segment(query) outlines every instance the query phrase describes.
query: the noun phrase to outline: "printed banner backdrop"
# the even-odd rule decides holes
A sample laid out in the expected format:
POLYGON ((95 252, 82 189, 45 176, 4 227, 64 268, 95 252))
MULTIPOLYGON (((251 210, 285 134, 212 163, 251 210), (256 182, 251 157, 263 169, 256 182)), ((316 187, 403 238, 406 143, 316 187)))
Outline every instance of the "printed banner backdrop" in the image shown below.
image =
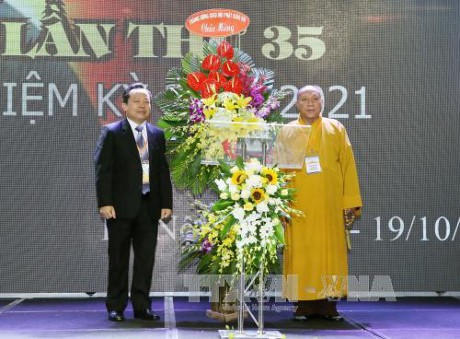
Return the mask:
MULTIPOLYGON (((216 7, 234 9, 249 16, 251 23, 241 39, 241 48, 252 56, 257 66, 273 69, 276 73, 276 87, 295 88, 307 84, 319 84, 327 96, 324 116, 339 119, 347 129, 355 151, 364 202, 363 217, 355 226, 350 257, 350 275, 369 277, 371 286, 376 277, 387 276, 396 292, 425 291, 460 291, 460 155, 459 68, 460 4, 451 0, 365 1, 318 0, 264 1, 233 1, 226 3, 196 0, 140 1, 2 0, 0 7, 0 293, 57 293, 104 292, 106 288, 107 245, 105 228, 97 213, 94 184, 93 153, 101 125, 121 118, 120 97, 124 85, 136 81, 145 82, 155 94, 164 89, 167 69, 178 66, 187 52, 200 52, 202 37, 191 37, 184 26, 187 17, 198 11, 216 7)), ((152 292, 185 291, 184 274, 176 270, 181 245, 180 229, 193 214, 189 204, 194 200, 188 191, 175 190, 175 221, 161 226, 152 292)), ((293 96, 283 102, 283 113, 289 120, 296 116, 293 96)), ((162 113, 154 106, 153 121, 157 121, 162 113)), ((207 194, 201 199, 211 203, 213 194, 207 194)))

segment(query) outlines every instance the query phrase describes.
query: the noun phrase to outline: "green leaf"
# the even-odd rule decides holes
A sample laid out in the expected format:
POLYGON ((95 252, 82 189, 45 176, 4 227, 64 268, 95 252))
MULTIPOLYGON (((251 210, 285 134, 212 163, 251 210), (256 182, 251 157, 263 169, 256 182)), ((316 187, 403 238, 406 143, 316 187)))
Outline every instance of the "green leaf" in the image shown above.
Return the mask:
POLYGON ((201 172, 202 171, 200 167, 200 172, 198 176, 195 177, 195 180, 192 180, 190 183, 190 189, 193 196, 196 196, 201 194, 205 191, 207 187, 206 183, 202 178, 203 176, 201 172))
POLYGON ((228 177, 231 176, 231 168, 224 160, 220 159, 219 159, 220 170, 224 175, 228 177))
POLYGON ((211 253, 213 252, 202 255, 199 262, 197 266, 197 272, 201 274, 208 273, 209 273, 209 267, 211 263, 213 255, 211 253))
POLYGON ((200 257, 201 253, 201 252, 197 250, 197 246, 192 246, 188 249, 187 249, 182 253, 181 258, 178 264, 180 270, 183 270, 189 267, 200 257))
POLYGON ((167 73, 165 80, 166 85, 175 85, 179 84, 179 82, 183 77, 182 71, 181 68, 171 68, 167 73))
POLYGON ((194 72, 202 70, 201 69, 201 62, 199 58, 197 56, 190 52, 191 53, 187 53, 185 57, 183 58, 181 63, 183 72, 187 75, 194 72))
POLYGON ((234 215, 230 215, 221 232, 221 237, 222 239, 225 238, 231 227, 232 226, 236 223, 237 219, 232 216, 234 215))
POLYGON ((284 229, 281 224, 277 224, 275 228, 275 235, 278 240, 281 244, 283 244, 285 243, 284 238, 284 229))
POLYGON ((186 122, 183 120, 172 120, 161 118, 160 118, 157 123, 157 126, 162 129, 167 130, 172 134, 173 134, 177 127, 181 127, 186 126, 186 122))
POLYGON ((235 54, 233 59, 239 62, 246 64, 251 68, 255 67, 255 64, 250 55, 246 53, 239 49, 235 49, 235 54))
POLYGON ((185 97, 183 88, 168 88, 168 89, 158 94, 154 97, 154 101, 157 106, 165 113, 172 113, 177 116, 179 112, 188 112, 189 106, 188 99, 185 97))
POLYGON ((270 113, 266 119, 268 123, 286 123, 286 121, 287 119, 281 115, 281 113, 277 111, 270 113))
POLYGON ((201 156, 199 153, 198 155, 194 157, 193 161, 190 168, 191 176, 197 177, 200 171, 201 167, 201 156))
POLYGON ((211 209, 215 212, 223 210, 230 206, 231 206, 236 203, 232 200, 218 200, 218 201, 214 203, 211 209))
POLYGON ((242 170, 244 169, 244 162, 242 157, 240 156, 239 156, 235 159, 235 163, 238 168, 242 170))
POLYGON ((216 54, 217 51, 218 41, 214 39, 211 39, 211 40, 203 42, 203 55, 206 56, 212 54, 216 54))

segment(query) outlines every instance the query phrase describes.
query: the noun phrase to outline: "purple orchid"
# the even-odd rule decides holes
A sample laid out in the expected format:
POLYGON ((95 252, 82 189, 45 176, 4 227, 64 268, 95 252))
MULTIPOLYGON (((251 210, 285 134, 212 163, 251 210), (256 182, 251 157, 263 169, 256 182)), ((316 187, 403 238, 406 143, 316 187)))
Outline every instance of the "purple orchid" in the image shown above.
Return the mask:
POLYGON ((211 252, 211 251, 213 247, 211 243, 207 239, 203 241, 201 245, 201 251, 206 254, 207 253, 211 252))
POLYGON ((201 100, 197 99, 191 99, 191 103, 189 107, 190 116, 190 120, 193 124, 200 123, 205 121, 205 116, 203 110, 203 104, 201 100))

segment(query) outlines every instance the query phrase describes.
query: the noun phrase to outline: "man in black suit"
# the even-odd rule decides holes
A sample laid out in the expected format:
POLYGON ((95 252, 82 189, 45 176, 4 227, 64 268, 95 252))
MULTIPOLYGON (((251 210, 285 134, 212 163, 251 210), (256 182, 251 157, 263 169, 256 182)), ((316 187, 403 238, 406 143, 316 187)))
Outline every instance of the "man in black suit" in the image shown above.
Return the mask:
POLYGON ((100 215, 107 220, 109 264, 108 286, 106 303, 109 321, 123 321, 128 299, 128 274, 131 243, 134 251, 133 274, 131 286, 131 300, 135 318, 147 320, 158 320, 159 316, 153 313, 149 296, 155 255, 159 218, 168 222, 172 214, 172 188, 169 169, 165 156, 165 139, 163 131, 147 122, 151 112, 151 92, 141 83, 130 84, 123 94, 122 107, 127 117, 120 121, 106 125, 102 129, 95 153, 96 190, 100 215))

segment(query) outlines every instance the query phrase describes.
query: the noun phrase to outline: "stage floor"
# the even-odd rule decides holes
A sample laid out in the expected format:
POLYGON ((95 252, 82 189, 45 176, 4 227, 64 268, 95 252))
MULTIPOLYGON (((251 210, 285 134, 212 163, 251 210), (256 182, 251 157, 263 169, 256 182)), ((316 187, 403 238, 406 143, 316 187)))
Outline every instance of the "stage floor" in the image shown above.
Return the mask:
MULTIPOLYGON (((107 321, 104 300, 100 298, 87 298, 80 299, 0 299, 0 338, 113 338, 196 339, 218 338, 218 329, 224 329, 226 325, 206 316, 206 310, 210 307, 208 298, 202 298, 198 301, 184 297, 153 297, 153 310, 162 317, 158 323, 133 319, 132 311, 129 306, 125 313, 126 320, 121 323, 107 321)), ((446 297, 426 298, 397 298, 397 301, 361 301, 355 302, 345 301, 339 302, 338 309, 345 318, 344 322, 332 322, 319 318, 312 318, 305 322, 292 321, 291 304, 269 302, 265 307, 265 329, 276 330, 290 338, 426 338, 460 338, 460 299, 446 297)), ((254 331, 256 327, 248 317, 245 322, 245 329, 254 331)), ((237 330, 237 322, 231 322, 228 326, 237 330)))

